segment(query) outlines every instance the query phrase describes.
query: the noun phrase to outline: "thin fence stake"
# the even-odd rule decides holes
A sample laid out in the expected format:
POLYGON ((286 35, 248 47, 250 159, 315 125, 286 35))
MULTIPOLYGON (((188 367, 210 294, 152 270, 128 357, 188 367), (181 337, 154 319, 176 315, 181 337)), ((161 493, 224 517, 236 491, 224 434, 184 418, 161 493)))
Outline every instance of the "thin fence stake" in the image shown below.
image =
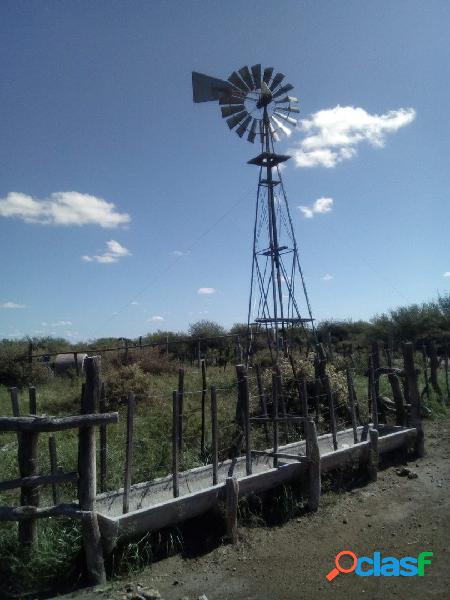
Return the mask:
POLYGON ((127 416, 126 439, 126 456, 124 478, 123 510, 123 514, 130 512, 129 511, 129 501, 131 489, 132 474, 133 452, 134 426, 135 397, 133 393, 129 393, 127 400, 127 416))
POLYGON ((184 377, 185 373, 183 368, 180 368, 178 372, 178 399, 179 407, 178 409, 179 413, 178 417, 179 421, 178 428, 178 446, 180 451, 182 450, 183 434, 184 425, 183 421, 184 417, 183 413, 184 405, 184 377))
POLYGON ((274 454, 273 459, 273 467, 276 468, 278 467, 278 456, 277 458, 279 441, 278 420, 278 377, 274 372, 272 375, 272 385, 273 423, 273 450, 274 454))
MULTIPOLYGON (((100 490, 102 493, 106 491, 107 471, 107 425, 101 425, 99 429, 100 445, 100 490)), ((100 402, 100 413, 106 413, 106 392, 105 385, 103 382, 101 387, 100 402)))
POLYGON ((173 497, 179 497, 179 483, 178 479, 179 463, 179 453, 178 440, 179 434, 178 430, 179 422, 179 416, 178 412, 179 406, 178 395, 178 391, 173 391, 172 398, 172 468, 173 490, 173 497))
POLYGON ((14 417, 16 417, 20 416, 19 400, 18 395, 18 389, 15 387, 11 387, 9 391, 10 391, 10 395, 12 408, 12 413, 14 417))
POLYGON ((212 455, 213 477, 213 485, 217 485, 218 481, 218 432, 217 409, 217 404, 216 389, 213 385, 210 390, 211 396, 211 423, 212 445, 212 455))
POLYGON ((347 381, 348 397, 349 397, 351 417, 354 442, 354 444, 358 443, 357 428, 356 415, 354 397, 354 391, 353 378, 351 372, 348 367, 346 371, 347 381))
POLYGON ((206 397, 207 391, 206 368, 206 364, 204 359, 201 360, 202 382, 201 410, 201 456, 204 457, 205 453, 206 422, 206 397))
POLYGON ((245 440, 246 464, 246 474, 248 475, 252 474, 251 436, 250 410, 249 401, 249 393, 247 371, 244 365, 237 365, 236 367, 238 382, 239 405, 242 409, 243 425, 245 440))
POLYGON ((425 453, 424 446, 424 433, 422 423, 420 395, 418 388, 417 373, 414 362, 414 350, 412 342, 403 343, 403 350, 404 366, 406 386, 408 391, 408 399, 411 406, 410 411, 410 417, 409 421, 411 426, 416 428, 415 452, 418 457, 423 457, 425 453))
POLYGON ((36 415, 37 413, 36 387, 29 387, 29 414, 32 415, 36 415))
POLYGON ((333 394, 331 388, 330 380, 328 375, 325 375, 324 380, 325 390, 328 401, 329 412, 330 416, 330 424, 332 436, 334 450, 338 450, 337 434, 336 419, 333 394))

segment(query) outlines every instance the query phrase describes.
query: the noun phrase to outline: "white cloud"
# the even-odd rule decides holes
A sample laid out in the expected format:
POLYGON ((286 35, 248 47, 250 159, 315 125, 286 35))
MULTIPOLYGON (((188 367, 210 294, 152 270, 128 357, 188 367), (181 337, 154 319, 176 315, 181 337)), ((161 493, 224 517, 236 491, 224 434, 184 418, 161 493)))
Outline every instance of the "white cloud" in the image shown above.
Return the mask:
POLYGON ((1 304, 0 305, 0 309, 22 309, 26 308, 26 305, 8 301, 1 304))
POLYGON ((443 276, 443 277, 447 278, 450 277, 450 271, 448 271, 444 273, 443 276))
POLYGON ((327 213, 332 211, 333 207, 334 199, 326 197, 321 197, 314 202, 311 206, 298 206, 299 210, 302 212, 304 217, 309 219, 314 217, 315 214, 322 214, 327 213))
POLYGON ((333 275, 332 275, 328 273, 321 278, 322 281, 326 282, 330 281, 334 279, 333 275))
POLYGON ((55 192, 45 199, 40 200, 26 194, 11 191, 6 197, 0 199, 0 216, 7 218, 17 218, 29 223, 34 223, 46 225, 67 226, 98 225, 104 228, 115 228, 128 223, 132 220, 127 213, 119 213, 114 204, 94 196, 73 191, 71 192, 55 192))
POLYGON ((131 256, 130 251, 118 242, 114 240, 110 240, 106 243, 107 249, 103 254, 90 256, 88 255, 84 255, 81 257, 83 261, 88 262, 94 262, 106 264, 111 263, 116 263, 121 257, 131 256))
POLYGON ((139 305, 139 302, 135 301, 133 301, 132 300, 131 305, 139 305))
POLYGON ((42 322, 41 325, 43 327, 65 327, 72 326, 72 322, 68 320, 62 320, 52 323, 42 322))
POLYGON ((335 166, 339 163, 356 155, 358 144, 365 141, 375 147, 384 147, 387 134, 392 133, 409 124, 415 119, 416 113, 413 108, 401 108, 397 110, 392 110, 380 115, 376 114, 371 114, 359 107, 337 105, 336 107, 319 111, 311 115, 309 119, 302 120, 300 129, 303 133, 304 137, 295 148, 291 150, 297 166, 306 168, 320 166, 330 168, 335 166))
POLYGON ((216 293, 217 290, 214 288, 206 287, 202 287, 197 290, 197 292, 198 294, 203 295, 210 295, 216 293))
POLYGON ((164 321, 164 318, 162 316, 158 315, 155 315, 146 320, 152 322, 159 322, 164 321))
POLYGON ((170 253, 174 256, 180 257, 189 255, 191 253, 188 251, 175 250, 170 253))

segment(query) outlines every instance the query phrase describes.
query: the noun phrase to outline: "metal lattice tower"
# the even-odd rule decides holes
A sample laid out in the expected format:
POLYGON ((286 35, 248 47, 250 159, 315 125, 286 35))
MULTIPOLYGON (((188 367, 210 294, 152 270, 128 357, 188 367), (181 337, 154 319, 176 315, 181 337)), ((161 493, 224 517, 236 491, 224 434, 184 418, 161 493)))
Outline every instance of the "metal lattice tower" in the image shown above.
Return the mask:
POLYGON ((285 94, 294 88, 291 84, 281 84, 286 77, 281 73, 274 73, 273 67, 262 70, 261 65, 255 65, 250 68, 246 66, 231 74, 227 81, 194 72, 192 76, 194 102, 219 101, 222 114, 230 129, 234 129, 240 138, 247 132, 247 139, 253 144, 257 138, 261 145, 261 153, 247 163, 259 166, 259 175, 254 230, 251 284, 248 315, 249 353, 254 331, 265 329, 275 361, 291 328, 311 326, 314 334, 313 317, 299 258, 298 248, 281 173, 280 165, 291 157, 275 153, 274 142, 279 141, 280 134, 289 135, 298 122, 291 115, 299 112, 296 98, 285 94), (296 291, 296 282, 301 284, 300 295, 296 291), (303 307, 301 311, 298 300, 301 296, 303 307))

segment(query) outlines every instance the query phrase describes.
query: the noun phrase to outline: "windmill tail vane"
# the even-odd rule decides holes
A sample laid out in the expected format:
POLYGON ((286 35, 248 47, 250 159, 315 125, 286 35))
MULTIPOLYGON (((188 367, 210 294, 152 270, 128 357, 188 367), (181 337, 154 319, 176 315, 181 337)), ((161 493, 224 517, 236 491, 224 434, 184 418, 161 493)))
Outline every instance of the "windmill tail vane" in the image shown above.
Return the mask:
POLYGON ((301 328, 306 331, 309 327, 315 339, 314 321, 299 256, 293 224, 281 175, 281 167, 291 156, 276 153, 274 147, 282 135, 289 135, 298 122, 295 116, 299 112, 298 99, 287 94, 294 88, 290 83, 285 83, 285 75, 271 68, 263 68, 258 64, 251 67, 245 66, 231 74, 226 81, 196 72, 192 72, 193 101, 197 103, 215 101, 219 103, 222 117, 226 122, 230 130, 234 130, 241 139, 246 133, 248 142, 260 141, 261 153, 247 163, 259 167, 259 173, 253 239, 253 249, 248 317, 249 340, 248 355, 252 350, 253 332, 262 328, 266 330, 272 357, 277 361, 280 351, 286 351, 287 333, 301 328), (304 311, 300 311, 298 299, 302 295, 304 311), (296 293, 296 284, 300 281, 300 294, 296 293))

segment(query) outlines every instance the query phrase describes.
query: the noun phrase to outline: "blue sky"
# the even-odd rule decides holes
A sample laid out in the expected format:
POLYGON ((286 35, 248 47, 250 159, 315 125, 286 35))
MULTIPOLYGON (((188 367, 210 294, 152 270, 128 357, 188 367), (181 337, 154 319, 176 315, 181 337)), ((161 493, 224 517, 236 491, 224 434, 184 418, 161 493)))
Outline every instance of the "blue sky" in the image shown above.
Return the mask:
POLYGON ((449 183, 450 97, 450 5, 446 0, 412 1, 207 1, 1 1, 0 6, 0 230, 3 260, 0 265, 0 337, 53 334, 79 340, 110 335, 137 336, 157 329, 182 330, 199 319, 210 318, 228 326, 246 319, 249 286, 251 245, 257 171, 246 163, 259 149, 229 132, 216 103, 192 104, 191 70, 225 78, 235 69, 258 62, 284 72, 301 104, 301 126, 277 146, 293 156, 283 174, 315 318, 365 318, 401 304, 424 301, 450 289, 449 183))

